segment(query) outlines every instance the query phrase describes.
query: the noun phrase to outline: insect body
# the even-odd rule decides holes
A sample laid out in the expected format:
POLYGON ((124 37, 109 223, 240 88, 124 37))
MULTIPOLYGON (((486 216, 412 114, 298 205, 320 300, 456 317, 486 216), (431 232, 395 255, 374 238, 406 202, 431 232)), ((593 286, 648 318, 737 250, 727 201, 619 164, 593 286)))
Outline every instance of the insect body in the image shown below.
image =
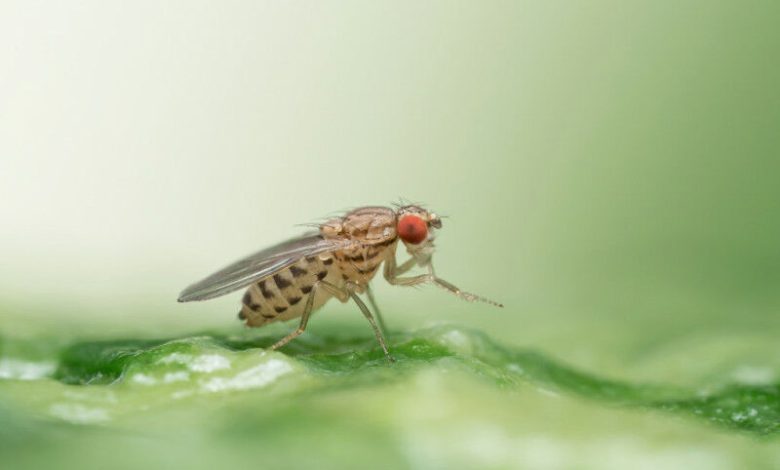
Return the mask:
POLYGON ((283 346, 303 332, 312 313, 334 296, 343 302, 353 299, 371 325, 379 343, 388 359, 392 361, 381 331, 372 313, 358 295, 366 293, 382 325, 369 284, 384 262, 383 275, 390 284, 408 286, 432 283, 467 301, 482 301, 498 306, 502 305, 479 296, 463 291, 434 274, 432 262, 434 231, 442 226, 441 220, 437 215, 418 206, 408 205, 396 209, 384 207, 362 207, 321 224, 318 231, 281 243, 243 259, 186 288, 179 296, 179 302, 210 299, 246 287, 239 316, 248 326, 259 327, 272 322, 300 317, 300 324, 297 329, 273 345, 273 349, 283 346), (400 238, 411 258, 399 265, 396 261, 396 249, 400 238), (403 275, 415 266, 425 269, 427 273, 414 276, 403 275))

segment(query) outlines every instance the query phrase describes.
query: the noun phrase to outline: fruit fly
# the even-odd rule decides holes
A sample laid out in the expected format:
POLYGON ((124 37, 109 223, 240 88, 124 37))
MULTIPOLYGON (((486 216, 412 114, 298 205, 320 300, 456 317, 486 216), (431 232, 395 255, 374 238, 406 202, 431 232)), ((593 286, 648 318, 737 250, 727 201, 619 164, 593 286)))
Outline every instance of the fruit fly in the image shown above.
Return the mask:
POLYGON ((273 322, 301 318, 298 328, 274 344, 271 349, 280 348, 304 332, 311 314, 333 297, 343 302, 353 300, 370 324, 387 359, 393 362, 382 333, 385 328, 368 284, 384 262, 383 275, 390 285, 409 286, 433 284, 466 301, 479 301, 501 307, 499 303, 462 290, 436 275, 432 263, 435 231, 442 227, 441 217, 415 204, 396 207, 361 207, 319 225, 319 230, 288 240, 242 259, 184 289, 178 298, 178 302, 199 301, 214 298, 242 288, 247 288, 242 300, 242 307, 238 315, 249 327, 260 327, 273 322), (399 264, 396 259, 396 249, 400 238, 411 258, 399 264), (371 311, 358 295, 365 293, 379 320, 378 326, 371 311), (415 266, 425 269, 425 274, 405 276, 415 266))

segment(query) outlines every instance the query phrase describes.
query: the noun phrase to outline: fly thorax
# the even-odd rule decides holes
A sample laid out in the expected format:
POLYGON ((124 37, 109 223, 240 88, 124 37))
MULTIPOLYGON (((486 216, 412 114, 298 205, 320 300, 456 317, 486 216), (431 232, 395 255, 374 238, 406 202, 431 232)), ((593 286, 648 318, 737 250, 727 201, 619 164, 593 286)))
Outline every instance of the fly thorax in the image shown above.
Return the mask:
POLYGON ((386 259, 388 250, 394 249, 397 238, 395 213, 392 209, 381 207, 363 207, 350 212, 341 218, 328 221, 320 227, 323 237, 348 240, 354 242, 350 247, 335 251, 333 255, 340 272, 343 282, 349 282, 360 285, 366 285, 378 270, 380 264, 386 259))
POLYGON ((361 243, 378 243, 395 236, 395 215, 393 211, 387 208, 375 207, 366 207, 351 212, 345 215, 341 221, 341 231, 343 236, 361 243))

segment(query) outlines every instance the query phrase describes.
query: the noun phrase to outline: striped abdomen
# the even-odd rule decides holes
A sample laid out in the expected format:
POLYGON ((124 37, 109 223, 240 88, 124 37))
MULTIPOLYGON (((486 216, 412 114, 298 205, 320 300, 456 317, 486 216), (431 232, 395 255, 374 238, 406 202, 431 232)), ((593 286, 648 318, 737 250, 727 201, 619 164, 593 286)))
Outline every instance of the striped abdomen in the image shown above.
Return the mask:
MULTIPOLYGON (((267 323, 279 320, 287 320, 301 316, 314 285, 319 280, 324 280, 337 285, 341 285, 341 277, 332 257, 328 255, 327 259, 315 256, 303 258, 291 266, 250 286, 245 293, 242 301, 243 305, 238 317, 246 322, 247 326, 261 326, 267 323)), ((325 290, 321 288, 316 290, 313 309, 321 306, 332 296, 325 290)))

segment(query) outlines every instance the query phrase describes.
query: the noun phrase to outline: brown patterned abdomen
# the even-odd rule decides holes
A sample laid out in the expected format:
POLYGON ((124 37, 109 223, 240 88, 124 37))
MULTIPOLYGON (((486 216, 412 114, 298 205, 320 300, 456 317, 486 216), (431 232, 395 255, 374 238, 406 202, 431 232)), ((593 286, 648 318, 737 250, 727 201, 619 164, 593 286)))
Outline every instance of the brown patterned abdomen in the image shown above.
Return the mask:
MULTIPOLYGON (((314 285, 319 280, 324 280, 340 286, 342 284, 340 274, 332 258, 309 257, 301 259, 291 266, 250 286, 246 291, 242 300, 242 308, 239 314, 239 318, 245 321, 247 326, 258 327, 274 321, 282 321, 300 317, 303 312, 314 285)), ((313 311, 322 306, 332 296, 324 289, 318 288, 314 300, 313 311)))

